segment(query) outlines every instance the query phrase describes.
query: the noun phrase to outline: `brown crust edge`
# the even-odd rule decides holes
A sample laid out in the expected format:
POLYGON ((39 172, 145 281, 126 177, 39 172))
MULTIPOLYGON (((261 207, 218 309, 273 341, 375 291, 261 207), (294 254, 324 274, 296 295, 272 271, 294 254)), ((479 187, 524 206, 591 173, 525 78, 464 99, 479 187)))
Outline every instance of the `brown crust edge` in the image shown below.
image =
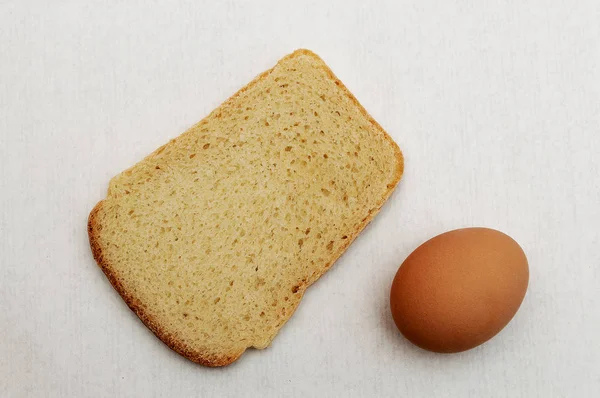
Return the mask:
MULTIPOLYGON (((140 302, 127 292, 104 257, 98 236, 97 223, 98 214, 104 205, 104 200, 98 202, 91 212, 88 219, 88 235, 93 257, 112 285, 128 306, 149 329, 164 343, 174 351, 194 362, 210 367, 216 367, 228 365, 234 362, 244 353, 246 349, 229 354, 219 356, 196 351, 191 349, 175 337, 168 333, 146 313, 140 302)), ((359 109, 369 121, 384 137, 393 148, 396 153, 397 167, 392 181, 386 185, 388 189, 376 207, 364 218, 362 222, 346 241, 333 255, 331 260, 323 268, 320 273, 315 273, 298 290, 298 304, 279 328, 273 337, 293 315, 298 307, 307 288, 322 276, 337 260, 362 231, 373 219, 394 190, 401 178, 404 168, 404 159, 401 150, 385 130, 372 117, 318 55, 309 50, 299 49, 281 59, 275 66, 259 75, 249 83, 238 91, 216 109, 230 102, 271 73, 275 67, 285 60, 300 55, 305 55, 316 59, 321 67, 359 109)))
POLYGON ((110 282, 113 287, 123 299, 128 306, 153 333, 170 348, 181 355, 195 362, 206 366, 213 367, 223 366, 232 363, 242 355, 243 351, 219 357, 212 355, 205 355, 190 349, 184 344, 173 336, 163 330, 159 323, 155 322, 153 318, 146 313, 138 300, 129 294, 104 258, 97 234, 97 216, 105 201, 99 201, 90 213, 88 220, 88 232, 91 249, 95 260, 110 282))

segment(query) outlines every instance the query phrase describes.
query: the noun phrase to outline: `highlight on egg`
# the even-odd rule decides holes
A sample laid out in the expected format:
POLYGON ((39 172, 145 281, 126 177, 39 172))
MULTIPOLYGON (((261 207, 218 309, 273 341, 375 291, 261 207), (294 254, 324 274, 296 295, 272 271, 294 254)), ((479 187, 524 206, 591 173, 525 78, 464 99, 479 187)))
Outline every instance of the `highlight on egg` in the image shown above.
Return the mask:
POLYGON ((529 280, 529 268, 525 253, 516 241, 502 232, 487 228, 464 228, 447 232, 428 240, 411 253, 400 267, 392 283, 390 298, 391 312, 396 325, 402 334, 413 343, 420 347, 434 352, 451 353, 468 350, 486 342, 500 332, 511 320, 519 308, 525 296, 529 280))

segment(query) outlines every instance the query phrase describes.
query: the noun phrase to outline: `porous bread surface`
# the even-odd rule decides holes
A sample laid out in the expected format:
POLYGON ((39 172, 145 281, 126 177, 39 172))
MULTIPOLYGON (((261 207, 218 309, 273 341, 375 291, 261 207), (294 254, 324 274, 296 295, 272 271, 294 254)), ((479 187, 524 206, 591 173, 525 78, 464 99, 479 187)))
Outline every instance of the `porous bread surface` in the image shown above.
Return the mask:
POLYGON ((195 362, 210 366, 220 366, 234 362, 248 347, 265 348, 296 309, 306 289, 327 270, 378 211, 400 179, 403 169, 403 159, 399 148, 339 81, 319 57, 307 50, 299 50, 282 59, 274 68, 262 74, 190 129, 110 181, 107 197, 96 206, 90 215, 88 229, 94 257, 113 285, 130 307, 151 330, 171 348, 195 362))

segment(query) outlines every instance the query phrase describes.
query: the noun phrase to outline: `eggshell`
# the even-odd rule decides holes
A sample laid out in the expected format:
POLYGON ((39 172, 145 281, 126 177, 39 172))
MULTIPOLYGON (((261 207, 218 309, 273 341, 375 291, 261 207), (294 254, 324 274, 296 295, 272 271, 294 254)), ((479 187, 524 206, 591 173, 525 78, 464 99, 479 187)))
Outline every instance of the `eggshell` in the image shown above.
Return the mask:
POLYGON ((399 330, 406 338, 418 346, 431 351, 449 353, 464 351, 480 345, 494 336, 508 324, 519 308, 527 290, 529 275, 527 258, 518 243, 504 233, 489 228, 466 228, 447 232, 437 236, 424 243, 411 253, 398 270, 392 285, 390 299, 392 315, 399 330))

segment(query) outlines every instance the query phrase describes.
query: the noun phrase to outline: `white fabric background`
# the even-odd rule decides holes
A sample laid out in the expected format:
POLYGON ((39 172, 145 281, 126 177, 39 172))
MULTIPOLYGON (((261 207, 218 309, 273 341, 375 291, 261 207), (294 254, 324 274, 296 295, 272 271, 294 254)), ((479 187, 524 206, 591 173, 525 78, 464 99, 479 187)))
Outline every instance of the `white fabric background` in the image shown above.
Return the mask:
POLYGON ((0 397, 258 396, 366 397, 371 396, 442 397, 594 397, 600 390, 600 5, 597 0, 402 0, 379 2, 355 1, 14 1, 0 1, 0 397), (214 107, 284 55, 302 46, 317 52, 399 144, 407 158, 404 180, 376 219, 326 275, 309 290, 297 312, 266 351, 249 350, 235 365, 220 369, 201 368, 170 351, 143 326, 113 290, 91 257, 86 234, 86 217, 95 203, 104 197, 109 179, 205 116, 214 107), (388 292, 398 265, 422 241, 449 229, 474 225, 494 227, 514 236, 528 254, 531 272, 530 288, 520 312, 499 336, 477 349, 457 355, 436 355, 413 347, 398 334, 389 313, 388 292))

